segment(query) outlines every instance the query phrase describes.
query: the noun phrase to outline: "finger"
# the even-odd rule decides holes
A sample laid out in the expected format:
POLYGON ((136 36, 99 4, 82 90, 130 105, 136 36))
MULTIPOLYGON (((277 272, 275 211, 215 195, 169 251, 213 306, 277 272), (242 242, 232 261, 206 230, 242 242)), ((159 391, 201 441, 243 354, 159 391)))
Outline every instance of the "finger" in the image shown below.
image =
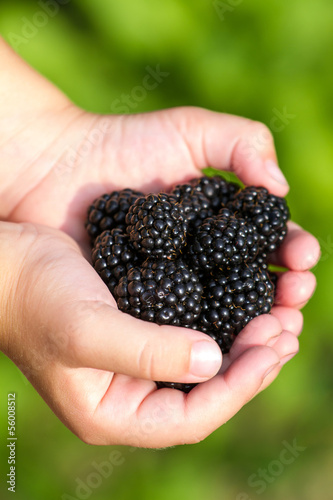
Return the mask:
POLYGON ((87 302, 76 307, 72 307, 70 313, 72 326, 68 330, 71 346, 67 354, 67 362, 75 366, 81 366, 120 373, 139 378, 160 381, 189 382, 201 382, 214 376, 218 371, 222 362, 221 352, 217 344, 208 336, 200 332, 172 326, 159 326, 155 324, 139 320, 121 312, 105 303, 91 303, 87 302))
POLYGON ((34 325, 31 329, 35 340, 49 346, 48 350, 54 358, 58 358, 65 366, 91 368, 124 374, 139 378, 159 381, 198 382, 208 379, 218 373, 222 360, 221 352, 217 344, 208 335, 188 329, 171 326, 161 326, 136 319, 119 311, 111 294, 91 265, 79 254, 78 249, 69 247, 66 239, 53 240, 53 257, 52 263, 42 248, 36 249, 33 255, 36 260, 34 267, 36 277, 29 280, 29 298, 30 316, 33 317, 34 325), (41 326, 37 333, 35 323, 41 326), (37 285, 31 288, 31 282, 37 285))
POLYGON ((52 380, 52 384, 57 386, 55 399, 59 399, 61 403, 55 407, 56 413, 82 440, 91 444, 105 445, 116 444, 154 448, 197 442, 201 440, 229 419, 251 399, 260 387, 267 373, 279 364, 279 357, 273 349, 266 347, 256 347, 245 352, 223 376, 218 376, 192 390, 189 395, 173 389, 154 390, 154 385, 151 381, 134 379, 123 375, 115 375, 110 382, 105 372, 100 372, 104 389, 102 398, 99 386, 101 381, 97 371, 87 369, 77 370, 60 369, 59 381, 52 380), (72 411, 68 413, 66 398, 70 398, 72 411), (99 394, 95 397, 94 384, 99 394), (64 387, 66 387, 66 397, 64 397, 64 387))
POLYGON ((209 166, 224 170, 231 170, 247 185, 263 186, 276 195, 285 196, 289 188, 286 180, 277 164, 276 155, 272 134, 264 124, 239 117, 210 111, 199 108, 179 108, 171 111, 176 125, 184 138, 196 166, 202 168, 209 166))
POLYGON ((280 275, 277 283, 275 300, 275 304, 288 307, 302 308, 312 296, 316 287, 316 277, 309 271, 302 272, 288 271, 280 275))
POLYGON ((278 319, 283 329, 292 333, 297 336, 300 335, 303 327, 303 316, 301 312, 297 309, 289 307, 274 306, 271 311, 271 315, 278 319))
MULTIPOLYGON (((237 336, 234 343, 231 348, 229 355, 229 361, 232 362, 246 350, 255 346, 271 345, 282 333, 282 327, 280 321, 275 317, 268 314, 265 314, 251 320, 237 336)), ((225 358, 224 356, 222 367, 225 365, 225 358)))
POLYGON ((287 331, 289 336, 292 332, 296 336, 300 334, 303 324, 303 316, 299 310, 291 308, 273 306, 271 314, 262 315, 252 320, 238 335, 228 354, 223 356, 223 362, 219 373, 223 373, 229 368, 230 364, 246 350, 255 346, 266 345, 275 349, 275 345, 282 335, 287 331))
POLYGON ((279 337, 275 340, 274 338, 269 344, 277 353, 280 358, 280 364, 282 365, 286 363, 290 359, 298 353, 299 347, 299 342, 297 336, 287 331, 283 331, 279 337))
POLYGON ((268 375, 264 380, 262 384, 257 393, 259 393, 266 389, 272 382, 276 379, 284 365, 293 359, 299 351, 299 344, 296 338, 292 333, 288 332, 284 332, 280 339, 272 346, 279 354, 281 359, 279 365, 274 368, 268 375))
POLYGON ((268 371, 278 364, 279 358, 273 349, 266 347, 254 347, 246 352, 235 361, 224 375, 220 375, 205 383, 194 388, 187 396, 180 392, 172 389, 164 389, 156 391, 143 401, 137 413, 136 429, 138 440, 135 444, 140 443, 139 437, 141 428, 141 440, 143 423, 150 419, 151 423, 151 433, 146 434, 144 446, 153 447, 159 447, 189 443, 196 443, 202 440, 236 414, 253 396, 261 385, 268 371), (156 413, 157 407, 164 417, 160 420, 153 417, 156 413))
POLYGON ((316 265, 320 257, 320 247, 316 238, 310 233, 305 231, 299 226, 293 222, 288 222, 288 233, 283 243, 279 249, 270 256, 270 262, 275 265, 282 266, 295 271, 305 271, 316 265))

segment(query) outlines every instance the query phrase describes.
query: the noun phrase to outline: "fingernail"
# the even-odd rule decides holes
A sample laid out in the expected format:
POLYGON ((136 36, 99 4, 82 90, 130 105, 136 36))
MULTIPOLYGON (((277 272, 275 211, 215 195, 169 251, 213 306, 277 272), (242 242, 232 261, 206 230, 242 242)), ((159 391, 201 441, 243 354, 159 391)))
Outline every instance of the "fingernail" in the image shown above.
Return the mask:
POLYGON ((265 165, 267 171, 272 178, 276 181, 282 185, 287 186, 288 186, 288 182, 287 181, 276 162, 272 160, 266 160, 265 165))
POLYGON ((222 361, 222 355, 220 350, 218 346, 206 341, 200 341, 195 343, 192 347, 191 351, 190 366, 190 370, 191 374, 197 377, 210 377, 215 375, 219 369, 221 365, 222 361))
POLYGON ((292 353, 281 358, 280 364, 283 365, 285 364, 293 358, 298 352, 299 351, 292 353))

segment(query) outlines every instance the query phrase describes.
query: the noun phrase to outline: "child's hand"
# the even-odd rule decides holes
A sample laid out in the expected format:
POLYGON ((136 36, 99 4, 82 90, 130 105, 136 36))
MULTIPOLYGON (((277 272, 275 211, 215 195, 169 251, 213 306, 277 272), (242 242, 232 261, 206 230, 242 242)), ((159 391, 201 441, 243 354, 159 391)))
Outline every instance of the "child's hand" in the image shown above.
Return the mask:
POLYGON ((224 356, 221 374, 194 389, 187 395, 172 389, 157 390, 153 380, 201 382, 215 375, 222 363, 219 347, 205 334, 185 329, 142 322, 118 311, 110 293, 72 239, 60 231, 30 224, 0 223, 0 258, 2 269, 1 308, 2 327, 0 347, 2 351, 14 361, 61 420, 84 441, 95 444, 123 444, 147 447, 161 447, 184 443, 191 443, 202 439, 233 416, 239 409, 276 376, 283 363, 298 350, 297 334, 301 331, 301 315, 296 309, 276 308, 274 313, 280 321, 272 316, 262 316, 252 321, 238 337, 229 355, 224 356))
POLYGON ((218 371, 221 361, 217 345, 206 335, 189 330, 145 323, 118 312, 108 290, 82 254, 88 255, 88 242, 83 225, 88 204, 97 196, 117 188, 130 187, 146 191, 166 189, 175 183, 200 175, 200 170, 207 166, 234 171, 244 183, 265 186, 273 193, 284 196, 289 189, 274 162, 276 158, 272 138, 265 125, 241 118, 194 108, 181 108, 140 115, 103 117, 89 114, 76 108, 46 82, 24 66, 0 41, 0 62, 13 70, 14 76, 7 72, 0 73, 1 116, 0 179, 0 212, 3 219, 14 222, 24 221, 50 226, 55 229, 2 223, 0 234, 0 261, 6 277, 1 292, 1 348, 22 370, 65 424, 84 440, 96 444, 130 444, 149 447, 165 446, 202 439, 232 416, 251 398, 274 379, 282 365, 298 349, 297 336, 303 327, 300 309, 314 292, 315 280, 309 270, 319 259, 319 246, 314 237, 291 222, 288 238, 271 260, 290 269, 278 281, 277 305, 270 314, 253 320, 238 337, 229 355, 223 357, 221 374, 192 390, 188 396, 170 389, 156 390, 153 380, 186 382, 208 380, 218 371), (191 347, 198 340, 213 347, 211 362, 206 351, 205 374, 196 354, 196 376, 190 360, 191 347), (272 367, 276 368, 267 376, 263 376, 272 367), (64 230, 73 240, 56 229, 64 230))

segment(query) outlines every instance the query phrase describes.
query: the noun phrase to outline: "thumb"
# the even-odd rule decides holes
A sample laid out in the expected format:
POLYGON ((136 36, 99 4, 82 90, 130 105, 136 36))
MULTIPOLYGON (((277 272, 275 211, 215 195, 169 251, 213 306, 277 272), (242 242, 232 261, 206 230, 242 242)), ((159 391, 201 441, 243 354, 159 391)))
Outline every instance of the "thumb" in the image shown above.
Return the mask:
POLYGON ((271 192, 279 196, 285 196, 289 188, 280 168, 278 167, 273 137, 268 127, 262 123, 236 116, 209 111, 204 109, 187 107, 170 110, 174 122, 190 151, 195 164, 201 169, 209 166, 220 169, 233 171, 245 185, 260 185, 265 187, 271 192))
POLYGON ((12 300, 13 317, 18 316, 18 323, 14 330, 21 332, 18 339, 11 341, 11 359, 23 356, 28 364, 42 366, 52 363, 59 363, 69 366, 95 368, 146 379, 192 383, 207 380, 217 373, 223 361, 219 346, 205 334, 172 326, 161 326, 136 319, 119 311, 115 306, 114 299, 91 265, 85 260, 75 242, 61 232, 39 226, 24 228, 24 239, 21 230, 17 232, 21 248, 14 253, 21 256, 21 265, 14 259, 20 284, 12 287, 17 291, 16 300, 12 300))
POLYGON ((65 335, 69 340, 67 355, 68 362, 72 365, 111 371, 143 379, 192 383, 206 380, 214 376, 218 371, 222 362, 222 354, 217 344, 208 336, 202 333, 187 329, 170 326, 159 326, 155 324, 139 320, 119 311, 114 307, 104 302, 88 302, 75 304, 63 316, 63 320, 68 315, 72 318, 65 335))

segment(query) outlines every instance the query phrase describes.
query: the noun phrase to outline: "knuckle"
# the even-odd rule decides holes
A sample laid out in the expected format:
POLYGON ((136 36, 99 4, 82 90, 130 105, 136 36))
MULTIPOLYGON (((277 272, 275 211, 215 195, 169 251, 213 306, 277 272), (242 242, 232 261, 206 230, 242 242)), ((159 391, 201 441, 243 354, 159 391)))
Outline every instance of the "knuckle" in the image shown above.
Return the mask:
POLYGON ((263 123, 258 121, 254 121, 250 120, 248 127, 249 127, 249 131, 248 133, 253 136, 265 139, 269 141, 273 142, 273 136, 271 131, 267 125, 263 123))

